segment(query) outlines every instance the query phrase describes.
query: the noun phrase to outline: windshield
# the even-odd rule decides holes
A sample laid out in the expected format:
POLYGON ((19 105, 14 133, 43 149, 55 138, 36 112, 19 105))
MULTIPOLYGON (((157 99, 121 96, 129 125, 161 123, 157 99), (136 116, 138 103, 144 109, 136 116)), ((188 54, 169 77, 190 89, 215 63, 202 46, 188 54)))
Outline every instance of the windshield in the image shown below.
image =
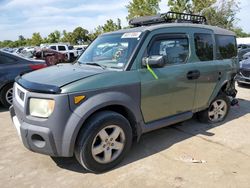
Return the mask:
POLYGON ((86 50, 78 60, 79 64, 97 64, 103 67, 112 68, 117 68, 122 69, 127 63, 129 59, 140 39, 141 32, 134 32, 132 33, 125 33, 119 34, 105 35, 97 38, 86 50))

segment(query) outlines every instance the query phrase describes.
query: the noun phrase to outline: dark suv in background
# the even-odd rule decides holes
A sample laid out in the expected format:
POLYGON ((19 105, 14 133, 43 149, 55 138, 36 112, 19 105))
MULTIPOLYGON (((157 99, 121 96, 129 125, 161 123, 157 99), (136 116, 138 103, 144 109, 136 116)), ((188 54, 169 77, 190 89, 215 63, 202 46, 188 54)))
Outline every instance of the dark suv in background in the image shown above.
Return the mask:
POLYGON ((21 57, 17 55, 6 52, 0 51, 0 101, 4 107, 8 107, 12 104, 13 92, 13 84, 15 80, 15 79, 18 75, 22 75, 29 72, 42 68, 47 67, 47 64, 42 60, 37 60, 21 57))

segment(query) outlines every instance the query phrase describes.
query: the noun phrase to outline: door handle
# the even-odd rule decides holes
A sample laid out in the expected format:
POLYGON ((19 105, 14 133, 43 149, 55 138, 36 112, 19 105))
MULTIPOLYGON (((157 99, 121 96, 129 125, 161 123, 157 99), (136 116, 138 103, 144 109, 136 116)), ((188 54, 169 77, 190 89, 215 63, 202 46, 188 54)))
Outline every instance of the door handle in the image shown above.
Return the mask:
POLYGON ((198 79, 200 76, 200 71, 196 70, 191 70, 193 71, 189 71, 187 74, 187 79, 190 80, 198 79))
POLYGON ((222 75, 222 73, 221 72, 217 73, 219 74, 218 79, 220 82, 222 75))

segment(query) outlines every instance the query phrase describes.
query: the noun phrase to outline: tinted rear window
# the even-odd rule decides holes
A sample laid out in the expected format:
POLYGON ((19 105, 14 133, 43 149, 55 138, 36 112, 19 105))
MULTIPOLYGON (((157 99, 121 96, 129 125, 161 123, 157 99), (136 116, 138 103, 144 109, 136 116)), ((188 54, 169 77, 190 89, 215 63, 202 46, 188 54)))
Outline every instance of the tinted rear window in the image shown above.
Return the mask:
POLYGON ((233 57, 237 56, 237 49, 236 40, 234 36, 218 35, 216 35, 216 44, 217 48, 216 51, 217 59, 229 59, 233 57))
POLYGON ((206 61, 213 60, 213 42, 212 35, 210 34, 197 33, 195 35, 194 33, 195 43, 196 54, 197 56, 200 60, 201 61, 206 61))
POLYGON ((58 50, 61 51, 65 51, 66 50, 65 46, 58 46, 58 50))

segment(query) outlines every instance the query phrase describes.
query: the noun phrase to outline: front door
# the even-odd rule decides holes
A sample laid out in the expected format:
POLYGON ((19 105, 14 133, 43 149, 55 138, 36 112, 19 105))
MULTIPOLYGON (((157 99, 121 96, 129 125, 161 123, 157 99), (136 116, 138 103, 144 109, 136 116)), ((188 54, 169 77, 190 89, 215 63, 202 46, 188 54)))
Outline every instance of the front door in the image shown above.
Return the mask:
POLYGON ((194 102, 196 80, 199 76, 199 73, 197 73, 193 63, 189 62, 189 48, 190 50, 188 38, 185 34, 167 34, 169 35, 163 34, 165 35, 160 35, 153 38, 145 53, 145 56, 162 55, 166 56, 167 61, 167 65, 162 68, 152 68, 155 73, 158 77, 158 80, 145 68, 140 69, 141 83, 141 108, 144 118, 145 123, 146 123, 161 119, 169 116, 178 114, 192 110, 194 102))

